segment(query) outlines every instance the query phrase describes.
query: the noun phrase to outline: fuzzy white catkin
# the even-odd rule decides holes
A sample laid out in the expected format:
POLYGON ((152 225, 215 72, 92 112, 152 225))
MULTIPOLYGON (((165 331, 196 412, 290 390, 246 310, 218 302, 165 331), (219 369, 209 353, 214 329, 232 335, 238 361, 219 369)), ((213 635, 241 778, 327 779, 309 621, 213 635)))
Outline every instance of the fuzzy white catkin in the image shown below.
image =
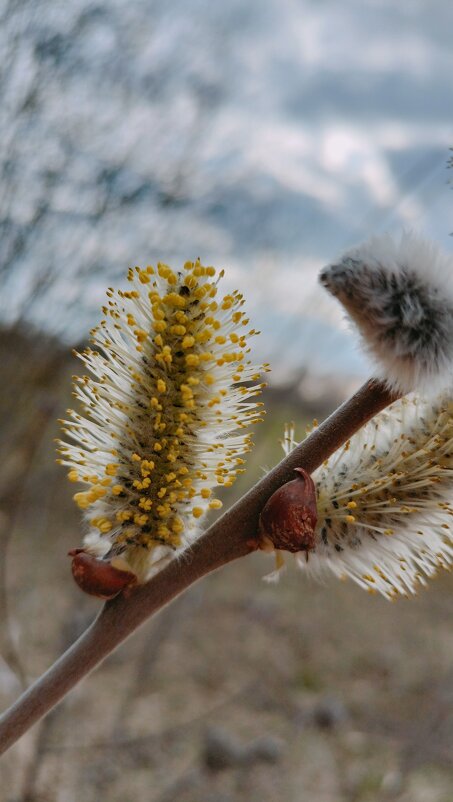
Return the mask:
MULTIPOLYGON (((378 592, 389 598, 412 593, 440 568, 448 568, 453 561, 452 509, 453 485, 453 392, 447 392, 434 401, 412 395, 398 401, 374 418, 326 461, 312 476, 316 486, 318 514, 315 549, 310 554, 307 562, 304 555, 297 560, 304 572, 319 577, 333 572, 339 578, 350 578, 371 592, 378 592)), ((282 444, 287 454, 295 447, 294 432, 290 427, 282 444)))
POLYGON ((323 270, 320 275, 320 281, 342 304, 360 332, 365 348, 376 364, 378 377, 386 381, 391 388, 403 394, 416 390, 425 394, 438 392, 451 382, 453 374, 453 257, 443 253, 433 244, 410 232, 405 232, 398 239, 387 235, 376 237, 342 255, 340 259, 323 270))

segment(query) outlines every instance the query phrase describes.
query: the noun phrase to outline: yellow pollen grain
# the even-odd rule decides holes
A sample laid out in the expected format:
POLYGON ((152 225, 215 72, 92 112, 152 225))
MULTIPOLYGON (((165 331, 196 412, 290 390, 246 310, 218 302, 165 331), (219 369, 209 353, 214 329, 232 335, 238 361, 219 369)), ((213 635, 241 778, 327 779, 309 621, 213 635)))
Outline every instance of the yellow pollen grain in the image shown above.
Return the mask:
POLYGON ((203 509, 200 507, 195 507, 192 509, 192 513, 193 517, 198 518, 200 518, 203 514, 203 509))

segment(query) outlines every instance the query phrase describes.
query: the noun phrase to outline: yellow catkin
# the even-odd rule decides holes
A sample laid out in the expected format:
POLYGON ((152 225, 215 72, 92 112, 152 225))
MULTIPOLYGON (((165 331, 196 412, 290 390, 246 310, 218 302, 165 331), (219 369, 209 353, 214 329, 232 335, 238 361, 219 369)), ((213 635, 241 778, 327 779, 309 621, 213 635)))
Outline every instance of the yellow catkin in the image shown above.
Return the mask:
POLYGON ((222 503, 211 496, 214 486, 230 487, 237 477, 242 458, 252 444, 246 428, 260 420, 255 396, 261 391, 260 370, 248 360, 248 342, 257 332, 243 330, 248 321, 241 309, 244 300, 237 291, 220 298, 216 270, 197 262, 187 262, 179 272, 162 263, 142 269, 137 267, 128 271, 128 291, 109 290, 104 322, 92 332, 95 349, 88 348, 80 357, 91 375, 76 380, 76 394, 82 406, 82 414, 70 411, 71 419, 63 425, 76 444, 61 443, 61 462, 69 467, 69 481, 85 481, 85 490, 74 495, 76 503, 86 514, 91 529, 87 537, 87 549, 97 542, 96 551, 120 555, 143 580, 162 556, 188 544, 200 533, 200 521, 208 510, 220 510, 222 503), (235 434, 235 448, 228 448, 229 435, 235 434), (85 465, 82 479, 78 466, 85 465), (90 422, 79 436, 85 420, 90 422))

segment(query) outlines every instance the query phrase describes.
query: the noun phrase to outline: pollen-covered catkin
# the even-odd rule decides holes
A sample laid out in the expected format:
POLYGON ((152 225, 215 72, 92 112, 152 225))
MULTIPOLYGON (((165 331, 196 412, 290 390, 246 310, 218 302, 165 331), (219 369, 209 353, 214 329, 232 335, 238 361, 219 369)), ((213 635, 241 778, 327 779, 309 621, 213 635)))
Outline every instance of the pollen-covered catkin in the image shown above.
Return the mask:
POLYGON ((250 363, 248 342, 255 334, 243 310, 244 298, 236 291, 217 300, 219 277, 213 267, 204 267, 199 261, 186 263, 182 271, 176 272, 166 265, 129 270, 128 278, 131 286, 127 291, 109 289, 102 324, 91 332, 94 347, 78 355, 92 374, 76 378, 76 396, 81 405, 81 413, 69 409, 69 420, 62 421, 65 433, 74 443, 60 443, 61 463, 70 467, 69 480, 85 485, 73 498, 84 512, 89 529, 84 542, 88 553, 111 558, 120 555, 141 582, 148 578, 162 560, 190 544, 199 535, 201 519, 208 510, 219 509, 222 503, 212 494, 215 486, 230 487, 243 468, 243 456, 253 444, 247 428, 261 419, 262 404, 255 399, 264 385, 260 381, 260 369, 250 363))
MULTIPOLYGON (((379 592, 389 598, 412 593, 440 568, 448 568, 453 560, 453 393, 448 393, 434 401, 412 396, 399 400, 374 418, 326 461, 312 476, 316 486, 318 516, 315 545, 307 562, 304 557, 299 560, 301 568, 310 575, 318 576, 331 572, 341 578, 349 577, 371 592, 379 592)), ((283 445, 287 454, 296 446, 293 430, 288 430, 283 445)))

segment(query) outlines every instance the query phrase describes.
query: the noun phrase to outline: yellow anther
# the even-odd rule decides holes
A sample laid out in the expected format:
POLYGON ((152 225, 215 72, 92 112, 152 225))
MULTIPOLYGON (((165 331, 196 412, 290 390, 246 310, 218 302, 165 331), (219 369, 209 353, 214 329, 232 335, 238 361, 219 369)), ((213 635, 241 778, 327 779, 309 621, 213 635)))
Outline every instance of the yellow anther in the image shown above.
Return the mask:
POLYGON ((111 463, 106 465, 105 470, 105 474, 109 476, 115 476, 119 467, 118 464, 111 463))
POLYGON ((159 262, 157 266, 157 270, 160 277, 164 278, 168 278, 168 274, 172 272, 170 268, 166 265, 163 263, 159 262))
POLYGON ((181 518, 177 517, 175 517, 172 522, 171 525, 171 531, 176 534, 181 534, 184 530, 184 524, 181 518))
POLYGON ((144 497, 141 497, 139 503, 139 507, 144 510, 148 511, 151 509, 152 505, 152 500, 148 498, 144 497))
POLYGON ((203 514, 204 510, 200 507, 195 507, 192 509, 192 513, 193 517, 198 518, 200 518, 203 514))
POLYGON ((194 367, 198 366, 200 361, 200 357, 196 354, 188 354, 185 358, 186 365, 189 367, 194 367))
POLYGON ((76 493, 73 497, 74 501, 76 502, 80 509, 87 509, 91 502, 90 501, 87 493, 79 492, 80 493, 76 493))
POLYGON ((123 486, 119 484, 115 484, 114 486, 113 484, 112 491, 113 495, 119 495, 124 492, 124 488, 123 486))
POLYGON ((184 309, 186 305, 186 301, 184 297, 174 292, 168 294, 163 298, 163 302, 167 305, 175 308, 184 309))
POLYGON ((213 500, 209 502, 209 509, 213 509, 211 510, 217 509, 221 509, 223 505, 222 501, 218 499, 213 499, 213 500))

